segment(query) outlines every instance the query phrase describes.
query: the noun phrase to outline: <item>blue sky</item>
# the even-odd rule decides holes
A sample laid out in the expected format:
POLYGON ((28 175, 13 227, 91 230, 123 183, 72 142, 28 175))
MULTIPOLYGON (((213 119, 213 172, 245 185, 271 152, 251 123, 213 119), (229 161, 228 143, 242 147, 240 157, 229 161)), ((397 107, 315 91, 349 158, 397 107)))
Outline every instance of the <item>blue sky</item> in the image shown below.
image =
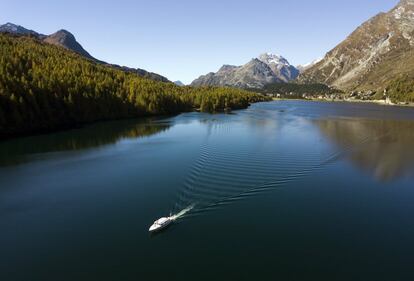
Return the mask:
POLYGON ((283 55, 294 65, 307 63, 322 56, 341 41, 361 23, 382 11, 387 11, 397 4, 398 0, 291 0, 287 1, 267 0, 207 0, 202 1, 192 0, 119 0, 115 1, 95 0, 74 0, 68 1, 46 0, 15 0, 1 2, 0 23, 12 22, 48 35, 63 28, 72 32, 87 51, 97 58, 109 62, 134 67, 140 67, 166 76, 171 80, 179 80, 188 83, 200 75, 216 70, 223 64, 241 65, 264 52, 273 52, 283 55))

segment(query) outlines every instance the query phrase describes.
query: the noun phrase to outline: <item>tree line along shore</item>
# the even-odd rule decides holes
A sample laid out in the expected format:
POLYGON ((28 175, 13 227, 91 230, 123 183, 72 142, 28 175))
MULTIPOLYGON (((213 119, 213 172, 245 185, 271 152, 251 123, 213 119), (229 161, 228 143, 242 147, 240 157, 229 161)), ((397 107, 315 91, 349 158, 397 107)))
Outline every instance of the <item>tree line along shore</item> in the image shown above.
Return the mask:
POLYGON ((172 83, 153 81, 125 71, 98 64, 75 53, 62 48, 41 42, 37 39, 23 36, 15 36, 8 34, 0 34, 0 138, 31 134, 69 128, 96 121, 162 115, 170 115, 195 110, 206 112, 218 112, 231 109, 240 109, 248 107, 250 103, 272 100, 268 97, 240 89, 217 87, 181 87, 172 83))

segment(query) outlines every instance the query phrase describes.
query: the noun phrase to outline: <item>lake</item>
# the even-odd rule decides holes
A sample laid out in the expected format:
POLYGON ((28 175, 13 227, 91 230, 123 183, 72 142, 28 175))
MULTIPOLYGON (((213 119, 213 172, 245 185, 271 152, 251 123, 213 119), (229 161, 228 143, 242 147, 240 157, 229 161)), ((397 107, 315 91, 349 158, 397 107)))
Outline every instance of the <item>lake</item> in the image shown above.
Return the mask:
POLYGON ((257 103, 246 109, 227 114, 186 113, 173 117, 98 123, 79 129, 0 142, 0 280, 42 280, 298 280, 413 280, 412 254, 414 250, 414 109, 361 103, 341 103, 290 101, 257 103), (166 215, 179 213, 185 209, 189 210, 165 231, 151 236, 147 230, 154 220, 166 215))

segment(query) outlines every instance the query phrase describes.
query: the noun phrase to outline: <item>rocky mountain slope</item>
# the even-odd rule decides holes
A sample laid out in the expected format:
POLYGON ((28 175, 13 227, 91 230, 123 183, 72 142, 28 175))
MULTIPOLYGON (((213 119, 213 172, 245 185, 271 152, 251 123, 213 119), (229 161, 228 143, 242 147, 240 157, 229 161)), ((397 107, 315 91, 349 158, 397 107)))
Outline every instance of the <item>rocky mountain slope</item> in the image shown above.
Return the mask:
POLYGON ((224 86, 244 88, 263 88, 265 85, 274 83, 291 81, 299 75, 299 71, 284 58, 280 56, 268 53, 260 55, 258 58, 253 59, 246 64, 241 66, 225 65, 219 69, 219 71, 215 73, 212 72, 202 76, 192 82, 191 86, 224 86))
POLYGON ((277 77, 278 78, 284 82, 288 82, 297 78, 299 74, 299 70, 295 67, 290 64, 284 57, 270 53, 266 53, 259 56, 258 59, 268 65, 277 77))
POLYGON ((76 40, 73 34, 65 30, 60 30, 55 33, 45 37, 44 42, 62 47, 73 51, 85 57, 93 60, 97 60, 89 54, 76 40))
POLYGON ((174 84, 178 85, 179 86, 185 86, 185 84, 179 80, 175 81, 174 80, 174 84))
POLYGON ((387 13, 380 13, 363 24, 359 27, 341 43, 327 54, 322 60, 304 71, 300 76, 298 80, 301 82, 314 82, 325 83, 346 90, 373 90, 382 91, 396 79, 400 79, 404 77, 414 78, 414 0, 401 0, 397 6, 387 13))
POLYGON ((11 23, 7 23, 0 26, 0 33, 7 33, 24 36, 30 36, 35 37, 41 41, 67 49, 77 53, 82 56, 86 58, 94 61, 100 64, 104 64, 124 71, 136 73, 140 76, 154 80, 159 81, 165 82, 169 82, 168 79, 158 74, 154 73, 141 69, 130 68, 104 62, 97 59, 88 53, 76 39, 74 35, 68 31, 63 29, 56 32, 50 35, 46 35, 38 33, 32 30, 27 29, 21 26, 11 23))
POLYGON ((21 26, 13 24, 14 23, 7 23, 3 25, 0 25, 0 32, 3 33, 8 33, 20 35, 32 36, 40 38, 42 38, 42 39, 47 36, 40 34, 32 30, 27 29, 21 26))
POLYGON ((300 73, 302 73, 307 70, 309 69, 321 61, 324 58, 320 58, 318 59, 312 61, 312 62, 305 64, 296 66, 297 70, 298 69, 300 73))

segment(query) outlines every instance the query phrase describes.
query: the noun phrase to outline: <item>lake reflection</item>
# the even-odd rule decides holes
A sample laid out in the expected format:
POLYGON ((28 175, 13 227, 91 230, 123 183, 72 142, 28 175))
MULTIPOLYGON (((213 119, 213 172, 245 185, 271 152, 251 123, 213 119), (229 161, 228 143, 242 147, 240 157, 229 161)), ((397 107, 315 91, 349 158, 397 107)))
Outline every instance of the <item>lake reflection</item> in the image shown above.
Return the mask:
POLYGON ((363 104, 288 101, 253 104, 249 109, 226 114, 187 113, 162 119, 127 120, 99 123, 75 130, 0 142, 0 280, 14 281, 165 280, 253 280, 299 280, 351 280, 411 280, 414 227, 412 216, 414 209, 413 175, 414 167, 414 109, 363 104), (189 206, 194 207, 164 232, 152 237, 148 233, 148 227, 157 219, 170 213, 179 214, 189 206))
POLYGON ((170 124, 166 122, 162 122, 162 119, 143 119, 139 120, 127 120, 106 122, 102 122, 86 126, 80 129, 76 129, 57 133, 16 139, 7 141, 0 143, 0 166, 4 166, 27 162, 31 155, 40 155, 46 153, 64 151, 76 151, 99 147, 111 144, 115 144, 123 139, 135 139, 154 135, 169 129, 170 124))
POLYGON ((358 167, 367 171, 380 180, 384 181, 388 181, 396 179, 402 176, 412 176, 414 173, 414 122, 402 120, 374 120, 356 119, 328 119, 313 121, 322 133, 329 140, 346 152, 346 158, 358 167))

